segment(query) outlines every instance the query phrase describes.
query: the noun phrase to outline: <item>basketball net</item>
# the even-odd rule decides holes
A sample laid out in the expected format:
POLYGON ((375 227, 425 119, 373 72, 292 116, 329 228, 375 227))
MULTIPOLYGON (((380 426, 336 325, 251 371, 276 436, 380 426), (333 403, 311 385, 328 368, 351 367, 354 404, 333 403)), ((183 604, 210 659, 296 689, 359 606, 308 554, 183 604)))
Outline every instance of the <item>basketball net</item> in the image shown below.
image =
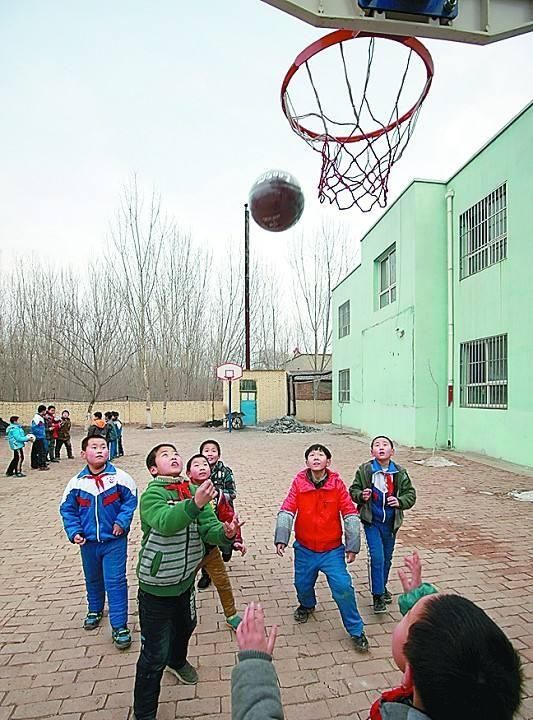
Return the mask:
MULTIPOLYGON (((342 210, 356 206, 364 212, 370 211, 376 204, 384 208, 387 203, 389 175, 393 166, 401 157, 413 133, 422 104, 429 91, 433 76, 433 63, 429 51, 416 38, 376 35, 341 30, 331 34, 314 43, 301 53, 285 77, 282 88, 282 106, 292 128, 308 145, 321 155, 322 162, 318 191, 319 200, 336 204, 342 210), (373 82, 372 71, 377 38, 400 43, 406 50, 405 69, 396 73, 398 85, 392 97, 392 110, 385 112, 372 106, 370 91, 373 82), (348 117, 341 120, 334 120, 321 98, 309 61, 315 54, 336 45, 341 57, 342 75, 346 88, 348 117), (358 89, 359 97, 352 87, 344 45, 347 40, 368 38, 366 77, 358 89), (301 66, 309 82, 314 109, 305 113, 298 112, 288 91, 289 82, 301 66), (411 107, 402 112, 402 97, 408 84, 409 76, 417 59, 421 59, 426 69, 426 80, 421 94, 411 107)), ((390 91, 390 87, 379 87, 381 94, 390 91)))

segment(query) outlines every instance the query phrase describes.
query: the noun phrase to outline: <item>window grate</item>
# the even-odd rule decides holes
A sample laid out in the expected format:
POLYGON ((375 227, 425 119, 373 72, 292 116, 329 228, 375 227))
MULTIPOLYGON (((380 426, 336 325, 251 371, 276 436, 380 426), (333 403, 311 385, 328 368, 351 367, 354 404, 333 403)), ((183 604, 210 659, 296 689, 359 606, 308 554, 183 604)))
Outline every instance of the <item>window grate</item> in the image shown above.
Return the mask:
POLYGON ((468 210, 460 215, 460 280, 464 279, 488 267, 505 259, 507 255, 507 201, 506 184, 503 184, 468 210))
POLYGON ((342 369, 344 370, 339 370, 338 375, 339 384, 338 399, 339 403, 350 403, 350 369, 342 369))
POLYGON ((460 349, 461 374, 460 401, 461 407, 503 409, 507 409, 508 368, 507 351, 507 334, 462 343, 460 349))
POLYGON ((339 330, 338 337, 342 338, 350 334, 350 302, 349 300, 339 306, 338 310, 339 330))

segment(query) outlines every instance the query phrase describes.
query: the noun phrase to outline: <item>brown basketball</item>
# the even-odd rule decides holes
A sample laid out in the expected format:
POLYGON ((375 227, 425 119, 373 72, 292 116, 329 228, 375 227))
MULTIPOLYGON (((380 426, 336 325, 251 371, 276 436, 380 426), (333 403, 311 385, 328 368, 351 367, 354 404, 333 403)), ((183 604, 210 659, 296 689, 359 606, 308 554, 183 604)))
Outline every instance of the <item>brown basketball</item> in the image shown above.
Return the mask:
POLYGON ((282 232, 292 227, 300 218, 304 209, 304 196, 298 181, 290 173, 279 170, 272 170, 264 173, 257 179, 250 190, 249 199, 250 211, 255 222, 263 229, 274 232, 282 232))

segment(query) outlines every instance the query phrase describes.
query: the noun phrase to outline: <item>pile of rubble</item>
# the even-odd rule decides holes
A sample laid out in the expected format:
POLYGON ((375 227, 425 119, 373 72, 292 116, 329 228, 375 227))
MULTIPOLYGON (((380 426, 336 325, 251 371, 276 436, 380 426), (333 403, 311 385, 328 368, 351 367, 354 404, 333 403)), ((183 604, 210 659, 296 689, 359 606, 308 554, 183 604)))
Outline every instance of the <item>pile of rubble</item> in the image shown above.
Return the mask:
POLYGON ((317 432, 319 429, 315 427, 303 424, 291 416, 285 416, 278 419, 269 424, 265 429, 266 432, 273 433, 300 433, 317 432))

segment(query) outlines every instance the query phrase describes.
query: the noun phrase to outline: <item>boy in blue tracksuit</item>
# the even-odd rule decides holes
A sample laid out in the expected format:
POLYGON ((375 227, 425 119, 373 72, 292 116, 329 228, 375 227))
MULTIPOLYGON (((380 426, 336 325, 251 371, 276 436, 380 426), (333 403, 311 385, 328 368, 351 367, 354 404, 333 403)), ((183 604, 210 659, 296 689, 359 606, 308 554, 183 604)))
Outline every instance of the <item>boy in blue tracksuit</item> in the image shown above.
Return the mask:
POLYGON ((371 590, 373 597, 373 608, 375 613, 387 612, 386 604, 392 603, 392 597, 387 588, 387 583, 392 561, 396 535, 403 521, 404 510, 412 508, 416 501, 416 492, 405 469, 391 460, 395 450, 392 442, 387 436, 376 436, 371 443, 371 453, 374 459, 359 466, 350 489, 350 495, 358 507, 360 518, 364 528, 370 559, 371 590))
POLYGON ((80 546, 82 564, 84 572, 88 599, 88 613, 83 625, 86 630, 93 630, 100 624, 103 614, 104 601, 107 593, 113 642, 118 649, 125 649, 131 645, 131 635, 127 626, 128 610, 127 582, 126 578, 127 536, 137 504, 137 490, 134 480, 127 473, 108 462, 109 452, 106 440, 100 436, 85 437, 82 442, 82 457, 88 461, 86 467, 67 484, 59 507, 66 534, 71 542, 80 546))
POLYGON ((6 471, 6 476, 10 477, 14 475, 17 477, 25 477, 22 471, 22 467, 24 460, 24 446, 26 442, 33 439, 33 435, 26 435, 23 428, 18 422, 20 416, 11 416, 9 425, 7 428, 6 433, 10 449, 13 451, 13 457, 6 471))

